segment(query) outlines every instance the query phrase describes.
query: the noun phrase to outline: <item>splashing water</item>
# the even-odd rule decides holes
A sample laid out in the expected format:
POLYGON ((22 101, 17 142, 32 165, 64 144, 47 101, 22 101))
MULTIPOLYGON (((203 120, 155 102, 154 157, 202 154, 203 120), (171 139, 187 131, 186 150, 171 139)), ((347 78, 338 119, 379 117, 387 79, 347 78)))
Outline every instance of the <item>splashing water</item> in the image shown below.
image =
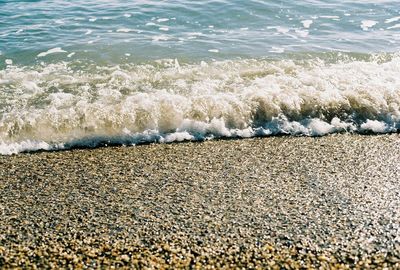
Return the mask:
POLYGON ((258 1, 212 1, 200 4, 189 1, 137 1, 128 4, 117 1, 82 1, 68 2, 56 0, 29 3, 9 1, 0 5, 0 154, 9 154, 42 149, 51 150, 79 147, 93 147, 106 144, 134 144, 146 142, 170 142, 188 140, 200 140, 223 137, 245 137, 284 134, 318 136, 338 132, 378 133, 397 132, 400 126, 400 64, 398 27, 400 10, 390 1, 351 3, 308 1, 292 3, 281 1, 265 3, 258 1))

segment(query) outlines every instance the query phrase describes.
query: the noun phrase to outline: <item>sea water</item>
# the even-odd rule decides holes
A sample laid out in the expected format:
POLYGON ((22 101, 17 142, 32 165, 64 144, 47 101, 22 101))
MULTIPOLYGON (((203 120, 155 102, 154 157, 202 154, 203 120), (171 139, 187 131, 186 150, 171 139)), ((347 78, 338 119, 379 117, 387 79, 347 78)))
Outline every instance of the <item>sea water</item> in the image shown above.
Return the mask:
POLYGON ((400 4, 395 1, 337 1, 319 1, 315 0, 287 1, 234 0, 204 1, 173 0, 167 1, 140 0, 136 1, 98 0, 41 0, 32 1, 0 0, 0 154, 9 154, 42 149, 49 150, 115 144, 129 145, 148 142, 167 142, 232 137, 268 136, 281 134, 317 136, 338 132, 377 133, 399 132, 400 127, 400 4))

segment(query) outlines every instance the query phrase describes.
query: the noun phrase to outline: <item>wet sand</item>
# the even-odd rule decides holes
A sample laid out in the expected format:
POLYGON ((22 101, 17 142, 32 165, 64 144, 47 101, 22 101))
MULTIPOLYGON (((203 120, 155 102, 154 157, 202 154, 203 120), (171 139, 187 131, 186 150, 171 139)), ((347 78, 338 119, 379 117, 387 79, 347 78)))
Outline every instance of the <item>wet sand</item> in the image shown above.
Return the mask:
POLYGON ((212 141, 196 143, 163 144, 24 154, 0 157, 0 267, 80 267, 175 268, 179 267, 206 268, 303 268, 307 267, 338 268, 400 268, 400 134, 376 136, 342 135, 317 138, 301 137, 279 137, 212 141))

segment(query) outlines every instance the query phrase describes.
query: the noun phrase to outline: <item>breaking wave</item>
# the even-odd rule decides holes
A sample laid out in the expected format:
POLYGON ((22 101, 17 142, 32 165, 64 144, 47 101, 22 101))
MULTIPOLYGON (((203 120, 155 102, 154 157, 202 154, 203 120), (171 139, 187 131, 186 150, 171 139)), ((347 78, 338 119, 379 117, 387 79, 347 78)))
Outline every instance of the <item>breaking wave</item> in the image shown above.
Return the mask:
POLYGON ((177 59, 163 60, 148 63, 107 66, 78 62, 64 62, 34 66, 15 66, 11 64, 0 72, 0 154, 12 154, 26 151, 63 149, 77 147, 94 147, 106 144, 133 144, 153 142, 170 142, 190 140, 201 140, 225 137, 247 137, 285 134, 294 135, 317 136, 338 132, 375 133, 397 132, 400 127, 400 56, 396 54, 383 54, 360 57, 341 56, 335 60, 313 57, 306 60, 280 60, 254 59, 190 63, 179 63, 177 59))

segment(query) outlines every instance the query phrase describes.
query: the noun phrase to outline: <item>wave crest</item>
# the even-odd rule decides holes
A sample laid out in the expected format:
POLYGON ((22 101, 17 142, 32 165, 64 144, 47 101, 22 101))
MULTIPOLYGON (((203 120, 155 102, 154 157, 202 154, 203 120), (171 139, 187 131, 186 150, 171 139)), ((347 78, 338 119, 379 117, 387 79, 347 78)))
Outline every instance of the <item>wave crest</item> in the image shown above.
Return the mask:
POLYGON ((382 57, 373 56, 363 60, 350 59, 330 61, 317 58, 305 60, 282 60, 276 61, 256 59, 189 64, 181 64, 176 60, 161 60, 153 63, 110 66, 83 65, 79 63, 60 63, 34 67, 9 66, 0 72, 0 154, 9 154, 38 149, 48 150, 81 146, 93 147, 108 142, 114 144, 133 144, 145 142, 169 142, 187 140, 200 140, 218 137, 245 137, 284 134, 315 136, 344 131, 381 133, 396 132, 400 126, 400 55, 382 57))

